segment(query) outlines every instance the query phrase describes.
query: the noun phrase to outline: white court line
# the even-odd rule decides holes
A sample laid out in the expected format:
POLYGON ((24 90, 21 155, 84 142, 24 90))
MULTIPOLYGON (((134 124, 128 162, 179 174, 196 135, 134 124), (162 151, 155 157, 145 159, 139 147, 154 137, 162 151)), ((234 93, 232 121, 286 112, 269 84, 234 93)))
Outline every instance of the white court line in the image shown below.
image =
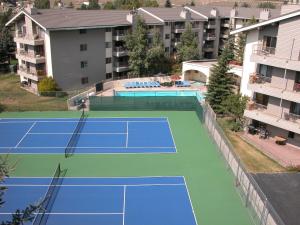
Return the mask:
POLYGON ((177 146, 176 146, 174 137, 172 131, 168 117, 167 116, 167 121, 168 125, 171 135, 174 146, 176 152, 177 154, 177 146))
POLYGON ((128 138, 129 134, 128 129, 129 123, 127 120, 126 127, 126 146, 124 147, 128 148, 128 138))
MULTIPOLYGON (((23 146, 25 147, 0 147, 0 149, 9 149, 13 148, 14 149, 18 148, 19 149, 65 149, 66 147, 67 146, 57 147, 37 147, 35 146, 31 147, 27 147, 23 146)), ((105 148, 114 149, 120 149, 125 148, 124 146, 116 147, 117 146, 112 147, 108 147, 100 146, 96 147, 92 146, 94 147, 71 147, 67 149, 101 149, 105 148)), ((140 148, 149 149, 172 149, 176 147, 151 147, 147 146, 145 147, 141 146, 143 147, 127 147, 130 149, 136 149, 140 148)))
POLYGON ((193 206, 191 198, 189 192, 185 178, 185 176, 184 178, 183 176, 184 180, 186 191, 187 192, 190 203, 194 217, 194 219, 196 223, 196 225, 198 225, 196 216, 193 206))
MULTIPOLYGON (((123 215, 123 213, 112 213, 114 212, 110 213, 109 212, 105 213, 33 213, 34 215, 41 214, 56 215, 123 215)), ((12 212, 8 213, 0 213, 0 215, 6 215, 14 213, 15 212, 12 212)), ((20 214, 22 214, 21 212, 20 214)))
MULTIPOLYGON (((179 183, 175 184, 171 183, 170 184, 164 183, 166 184, 89 184, 85 185, 81 184, 63 184, 58 186, 61 187, 125 187, 123 186, 132 187, 142 187, 161 186, 184 186, 187 184, 183 183, 179 183)), ((2 186, 9 187, 49 187, 54 186, 56 187, 57 185, 38 184, 1 184, 0 187, 2 186)))
POLYGON ((168 122, 165 120, 157 121, 153 120, 155 121, 125 121, 127 120, 121 121, 88 121, 90 120, 84 121, 57 121, 53 120, 48 121, 46 120, 42 121, 34 120, 30 120, 26 121, 0 121, 0 124, 17 123, 30 123, 34 122, 41 123, 123 123, 127 122, 146 123, 164 123, 168 122))
POLYGON ((123 196, 123 225, 125 225, 125 216, 126 202, 126 186, 127 188, 126 184, 124 187, 123 194, 124 198, 123 196))
MULTIPOLYGON (((127 179, 133 179, 150 178, 180 178, 184 179, 184 176, 136 176, 118 177, 100 177, 96 176, 98 177, 64 177, 64 179, 114 179, 118 178, 127 179)), ((7 179, 15 178, 13 179, 36 179, 47 178, 51 179, 54 177, 23 177, 25 176, 19 177, 15 176, 11 176, 7 179)))
POLYGON ((36 123, 35 121, 32 125, 21 139, 14 147, 15 148, 17 148, 19 145, 30 131, 35 125, 36 123))
MULTIPOLYGON (((93 134, 98 135, 115 135, 113 134, 118 135, 124 135, 128 133, 77 133, 75 134, 82 135, 95 135, 93 134)), ((74 133, 39 133, 31 132, 27 134, 42 135, 56 135, 54 134, 61 135, 70 135, 68 134, 72 135, 74 133)))

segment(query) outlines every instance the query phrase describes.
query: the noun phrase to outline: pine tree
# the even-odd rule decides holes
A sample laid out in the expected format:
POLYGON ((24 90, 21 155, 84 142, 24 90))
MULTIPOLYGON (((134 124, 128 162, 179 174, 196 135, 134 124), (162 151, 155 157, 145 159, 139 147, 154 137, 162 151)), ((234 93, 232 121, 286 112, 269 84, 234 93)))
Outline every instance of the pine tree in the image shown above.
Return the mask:
POLYGON ((233 93, 233 86, 234 82, 232 76, 228 74, 229 69, 230 71, 229 63, 231 59, 232 51, 230 48, 229 44, 226 44, 221 54, 218 58, 217 64, 213 65, 209 79, 208 89, 206 97, 206 99, 217 114, 222 114, 226 111, 222 103, 227 97, 233 93))
POLYGON ((35 0, 34 2, 34 6, 39 9, 49 9, 50 7, 50 1, 48 0, 35 0))
POLYGON ((188 23, 185 30, 182 34, 180 38, 180 42, 177 47, 177 60, 180 62, 184 61, 193 60, 199 59, 199 51, 198 42, 194 33, 192 30, 192 25, 189 23, 188 23))
POLYGON ((137 76, 145 75, 147 73, 146 68, 146 55, 148 43, 147 42, 147 29, 145 23, 141 17, 137 16, 135 25, 132 33, 128 35, 125 39, 125 45, 128 50, 129 60, 129 66, 132 75, 137 76))
POLYGON ((170 0, 166 0, 165 4, 163 5, 167 8, 171 8, 172 6, 172 4, 170 0))

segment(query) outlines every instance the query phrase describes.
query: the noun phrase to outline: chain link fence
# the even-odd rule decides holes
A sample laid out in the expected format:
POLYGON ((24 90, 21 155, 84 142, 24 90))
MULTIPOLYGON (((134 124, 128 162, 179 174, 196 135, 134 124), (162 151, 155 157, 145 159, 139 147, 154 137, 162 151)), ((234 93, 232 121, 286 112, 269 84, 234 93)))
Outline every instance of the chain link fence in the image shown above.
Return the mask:
POLYGON ((207 103, 203 107, 203 119, 206 126, 211 136, 217 145, 220 153, 226 161, 228 169, 231 170, 235 178, 235 185, 245 205, 251 213, 251 215, 254 220, 255 224, 264 225, 285 225, 285 224, 275 210, 251 174, 247 172, 242 163, 238 157, 235 153, 232 145, 225 135, 222 129, 217 122, 216 115, 212 109, 207 103))

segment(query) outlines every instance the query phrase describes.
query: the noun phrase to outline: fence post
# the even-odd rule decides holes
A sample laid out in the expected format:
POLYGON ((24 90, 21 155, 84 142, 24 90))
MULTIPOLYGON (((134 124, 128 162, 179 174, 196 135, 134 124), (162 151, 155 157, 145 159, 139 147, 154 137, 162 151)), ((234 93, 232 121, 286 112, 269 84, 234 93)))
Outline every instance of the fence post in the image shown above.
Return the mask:
POLYGON ((245 203, 245 207, 248 207, 249 198, 250 194, 250 186, 251 184, 249 179, 248 184, 246 196, 245 203))

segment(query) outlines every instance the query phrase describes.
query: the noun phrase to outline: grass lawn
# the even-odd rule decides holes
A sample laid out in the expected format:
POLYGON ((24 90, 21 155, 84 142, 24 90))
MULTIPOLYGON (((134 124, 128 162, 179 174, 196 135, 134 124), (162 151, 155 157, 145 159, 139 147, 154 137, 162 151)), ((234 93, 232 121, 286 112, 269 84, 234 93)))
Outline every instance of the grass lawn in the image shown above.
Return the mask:
POLYGON ((42 97, 35 95, 20 88, 20 83, 19 76, 15 75, 8 74, 6 75, 0 75, 0 102, 4 107, 4 111, 47 111, 51 110, 54 111, 67 110, 67 106, 66 97, 61 98, 51 97, 42 97))
POLYGON ((225 132, 226 135, 231 142, 234 147, 234 150, 243 162, 248 171, 254 173, 264 173, 283 172, 287 172, 288 170, 277 163, 273 160, 271 159, 256 148, 246 142, 240 137, 238 133, 233 132, 228 128, 227 124, 227 120, 223 118, 221 120, 219 117, 218 121, 220 125, 225 132))
MULTIPOLYGON (((198 224, 199 225, 253 225, 252 221, 247 209, 244 205, 234 186, 234 179, 231 172, 227 168, 226 164, 213 142, 194 111, 117 111, 97 112, 93 111, 86 113, 91 117, 168 117, 177 149, 176 154, 75 154, 71 157, 66 159, 63 154, 51 154, 26 154, 10 155, 10 160, 18 162, 16 168, 11 175, 23 177, 33 176, 35 177, 52 176, 54 170, 60 161, 62 169, 68 169, 66 176, 77 177, 124 177, 147 176, 185 176, 198 224)), ((9 113, 0 113, 0 117, 55 117, 59 118, 64 117, 80 117, 80 112, 38 112, 30 114, 29 112, 9 113)))

